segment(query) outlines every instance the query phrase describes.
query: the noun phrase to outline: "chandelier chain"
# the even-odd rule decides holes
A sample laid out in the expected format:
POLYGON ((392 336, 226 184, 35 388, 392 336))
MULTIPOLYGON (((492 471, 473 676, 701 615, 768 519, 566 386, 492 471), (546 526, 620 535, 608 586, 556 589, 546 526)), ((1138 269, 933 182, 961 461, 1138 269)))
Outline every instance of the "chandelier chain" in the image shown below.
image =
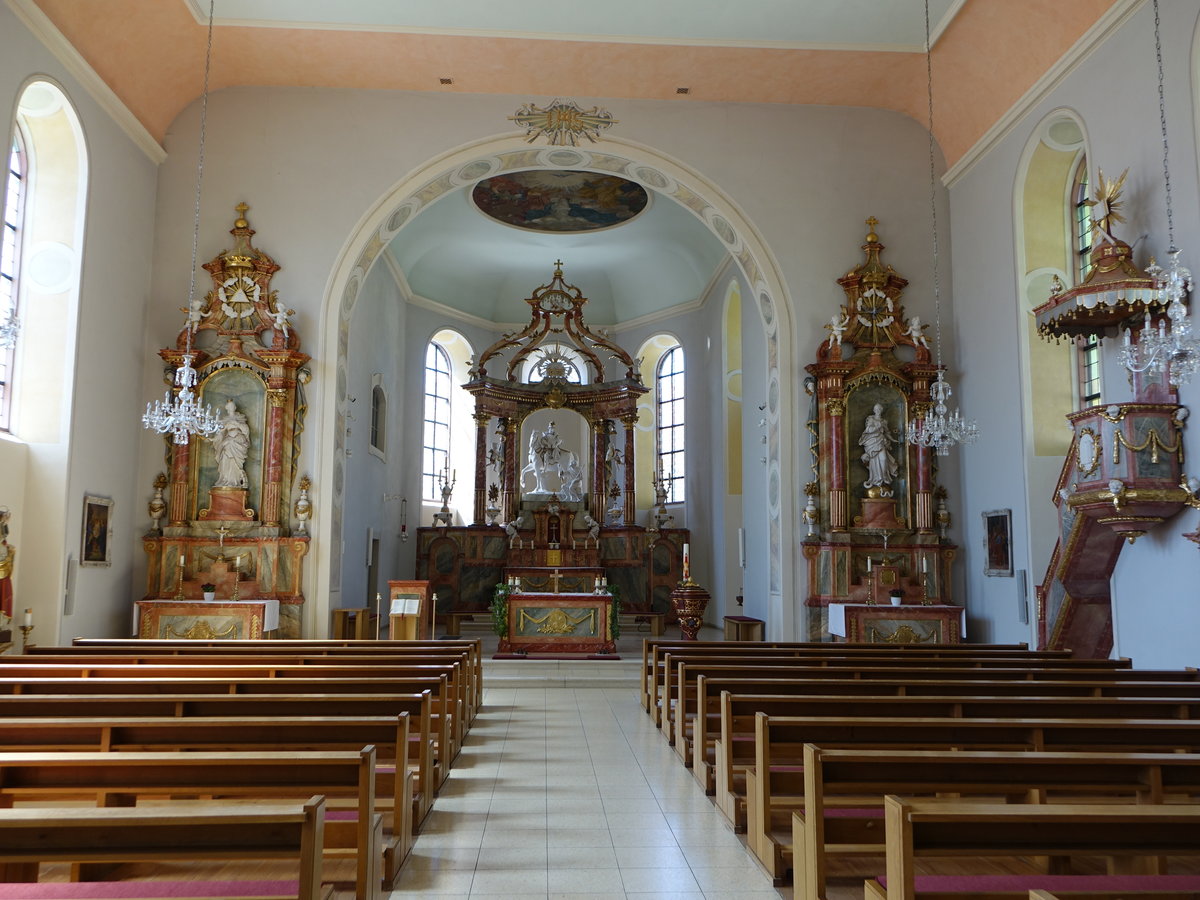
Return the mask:
MULTIPOLYGON (((206 126, 213 37, 213 27, 215 7, 215 0, 210 0, 208 22, 200 123, 200 134, 194 204, 193 234, 188 296, 188 306, 190 310, 195 292, 201 205, 201 192, 203 179, 206 137, 206 126)), ((187 327, 186 348, 190 353, 192 328, 187 327)))
POLYGON ((935 306, 935 343, 936 361, 939 371, 942 365, 942 351, 940 307, 939 248, 937 215, 933 93, 932 76, 931 37, 929 10, 929 1, 925 0, 924 11, 928 114, 928 147, 930 182, 930 203, 932 226, 933 286, 935 306))
POLYGON ((1164 89, 1164 73, 1160 29, 1159 0, 1153 0, 1155 44, 1157 65, 1159 110, 1163 152, 1163 171, 1169 250, 1173 252, 1176 248, 1174 236, 1172 194, 1169 166, 1169 149, 1164 89))

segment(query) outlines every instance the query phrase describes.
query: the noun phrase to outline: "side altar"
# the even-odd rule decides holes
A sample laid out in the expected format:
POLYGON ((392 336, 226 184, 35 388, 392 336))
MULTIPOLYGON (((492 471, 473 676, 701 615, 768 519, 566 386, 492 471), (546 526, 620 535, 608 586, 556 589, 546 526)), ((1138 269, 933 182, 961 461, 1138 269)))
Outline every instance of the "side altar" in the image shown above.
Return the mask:
POLYGON ((281 638, 301 638, 303 563, 309 548, 307 524, 311 511, 308 478, 296 478, 307 407, 304 388, 310 378, 299 336, 288 317, 293 314, 271 288, 271 278, 281 267, 255 246, 243 203, 231 232, 234 244, 203 266, 213 280, 212 290, 192 303, 175 345, 159 351, 170 374, 184 363, 195 367, 198 399, 217 413, 219 429, 210 437, 193 436, 181 444, 164 437, 167 470, 156 478, 149 510, 153 525, 142 541, 147 557, 147 581, 139 635, 160 637, 159 616, 186 610, 185 619, 172 620, 170 637, 261 637, 264 631, 276 630, 281 638), (209 617, 203 600, 232 605, 209 617), (181 604, 172 612, 162 603, 181 604))
POLYGON ((815 361, 806 367, 812 477, 805 489, 808 499, 803 515, 808 531, 801 548, 808 565, 805 607, 808 639, 821 640, 831 636, 851 641, 956 642, 962 639, 963 608, 953 603, 951 569, 958 548, 945 537, 951 519, 945 505, 946 490, 938 484, 934 450, 909 444, 906 437, 910 424, 921 421, 932 406, 930 387, 939 371, 919 316, 908 317, 900 298, 908 282, 879 258, 884 248, 873 228, 879 223, 872 217, 864 245, 866 260, 837 280, 847 300, 826 326, 830 333, 817 349, 815 361))
POLYGON ((584 320, 585 298, 578 288, 565 282, 560 261, 551 280, 524 300, 531 308, 530 324, 506 335, 482 352, 470 368, 470 381, 462 387, 475 398, 476 447, 471 524, 451 527, 448 507, 436 515, 434 527, 419 527, 416 578, 428 580, 439 601, 438 612, 488 615, 495 587, 515 576, 524 591, 591 591, 598 575, 619 592, 622 612, 670 612, 670 593, 682 576, 683 545, 690 541, 687 530, 671 528, 665 511, 648 527, 636 523, 634 434, 638 418, 638 399, 647 392, 635 359, 603 333, 592 331, 584 320))

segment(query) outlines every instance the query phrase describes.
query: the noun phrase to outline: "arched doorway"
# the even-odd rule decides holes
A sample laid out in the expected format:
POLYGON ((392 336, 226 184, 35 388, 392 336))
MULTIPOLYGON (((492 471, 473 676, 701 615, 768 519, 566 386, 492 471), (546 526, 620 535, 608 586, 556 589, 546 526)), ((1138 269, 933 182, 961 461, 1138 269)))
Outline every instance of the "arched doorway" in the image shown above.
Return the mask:
MULTIPOLYGON (((755 228, 717 186, 675 159, 630 141, 606 140, 600 149, 554 147, 532 148, 518 135, 489 138, 445 153, 401 179, 365 214, 346 244, 326 286, 323 306, 321 359, 327 360, 319 404, 322 422, 332 423, 321 429, 318 470, 320 481, 330 487, 329 513, 316 529, 319 548, 337 546, 343 530, 341 499, 345 488, 345 418, 348 406, 346 357, 350 322, 362 284, 383 250, 402 228, 443 196, 486 177, 535 168, 557 168, 614 174, 637 182, 662 199, 685 206, 724 246, 753 294, 766 338, 766 496, 769 540, 763 561, 769 569, 768 610, 771 637, 793 637, 796 619, 792 604, 784 602, 799 581, 798 555, 784 554, 791 547, 799 506, 794 496, 784 496, 783 485, 797 483, 792 474, 798 437, 795 416, 784 416, 783 411, 794 409, 793 386, 782 374, 793 370, 791 310, 777 263, 755 228)), ((339 555, 317 551, 314 595, 338 606, 341 577, 339 555)), ((309 615, 324 617, 327 608, 314 608, 309 615)))

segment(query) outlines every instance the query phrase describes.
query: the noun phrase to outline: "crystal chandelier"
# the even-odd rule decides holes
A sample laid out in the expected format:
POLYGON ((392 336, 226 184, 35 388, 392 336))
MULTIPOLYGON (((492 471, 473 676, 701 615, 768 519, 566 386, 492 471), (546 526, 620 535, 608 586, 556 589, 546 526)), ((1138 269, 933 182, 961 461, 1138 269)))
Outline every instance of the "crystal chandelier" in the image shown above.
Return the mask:
MULTIPOLYGON (((162 401, 148 403, 142 420, 145 427, 163 434, 171 432, 176 444, 187 444, 193 434, 208 436, 213 434, 220 428, 217 416, 208 405, 195 396, 194 391, 198 379, 193 364, 196 354, 192 349, 192 337, 197 324, 190 315, 185 324, 185 351, 174 376, 175 394, 169 387, 162 401)), ((194 210, 194 223, 187 311, 192 311, 195 291, 196 269, 200 220, 200 199, 203 174, 209 78, 211 58, 214 8, 215 0, 210 0, 204 80, 200 126, 200 136, 194 210)))
POLYGON ((947 404, 953 393, 950 385, 945 379, 942 352, 940 309, 939 254, 937 219, 933 100, 929 3, 925 0, 925 24, 928 112, 930 193, 933 242, 933 277, 935 308, 935 332, 937 375, 930 387, 932 407, 921 417, 909 423, 906 439, 912 444, 935 449, 938 456, 946 456, 954 445, 974 443, 978 433, 976 421, 964 419, 958 410, 949 411, 947 404))
POLYGON ((1168 371, 1170 384, 1176 387, 1189 381, 1200 367, 1200 341, 1192 336, 1192 325, 1184 299, 1193 286, 1191 272, 1179 263, 1180 249, 1175 245, 1172 199, 1169 165, 1169 147, 1164 92, 1164 74, 1162 57, 1158 0, 1153 0, 1160 122, 1163 150, 1163 170, 1168 233, 1168 264, 1165 269, 1154 263, 1145 270, 1153 277, 1166 305, 1166 319, 1160 318, 1155 329, 1148 312, 1137 343, 1132 342, 1130 331, 1126 330, 1119 360, 1130 372, 1163 374, 1168 371))

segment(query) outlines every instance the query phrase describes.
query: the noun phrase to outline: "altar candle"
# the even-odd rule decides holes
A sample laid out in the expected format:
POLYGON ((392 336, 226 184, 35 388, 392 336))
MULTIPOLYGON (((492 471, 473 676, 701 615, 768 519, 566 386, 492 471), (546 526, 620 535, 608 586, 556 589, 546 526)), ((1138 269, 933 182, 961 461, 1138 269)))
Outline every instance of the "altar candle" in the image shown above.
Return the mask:
POLYGON ((26 608, 24 611, 23 623, 25 627, 32 627, 33 623, 32 608, 26 608))
POLYGON ((738 535, 739 568, 745 569, 745 533, 743 528, 738 528, 738 535))
POLYGON ((683 580, 687 581, 690 576, 690 543, 683 543, 682 572, 683 580))
POLYGON ((927 572, 927 559, 923 557, 921 559, 921 572, 923 573, 927 572))
POLYGON ((868 556, 867 559, 867 573, 870 574, 872 570, 872 558, 868 556))

